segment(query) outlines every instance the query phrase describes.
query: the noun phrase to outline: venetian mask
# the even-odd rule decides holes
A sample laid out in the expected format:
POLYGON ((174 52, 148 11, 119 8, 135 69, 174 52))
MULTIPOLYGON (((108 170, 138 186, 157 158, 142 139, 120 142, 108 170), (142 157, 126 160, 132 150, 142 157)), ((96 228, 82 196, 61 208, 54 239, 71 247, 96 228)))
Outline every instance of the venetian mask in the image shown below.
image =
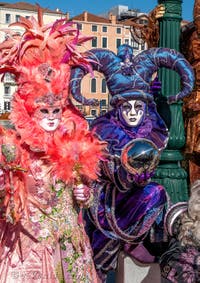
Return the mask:
POLYGON ((146 103, 140 100, 130 100, 125 102, 120 106, 121 115, 123 119, 126 123, 128 126, 135 127, 141 124, 142 121, 144 116, 146 103))
POLYGON ((50 132, 55 131, 58 127, 60 123, 62 115, 62 108, 57 106, 51 106, 53 107, 47 106, 45 107, 40 107, 36 109, 33 116, 41 128, 48 132, 50 132))

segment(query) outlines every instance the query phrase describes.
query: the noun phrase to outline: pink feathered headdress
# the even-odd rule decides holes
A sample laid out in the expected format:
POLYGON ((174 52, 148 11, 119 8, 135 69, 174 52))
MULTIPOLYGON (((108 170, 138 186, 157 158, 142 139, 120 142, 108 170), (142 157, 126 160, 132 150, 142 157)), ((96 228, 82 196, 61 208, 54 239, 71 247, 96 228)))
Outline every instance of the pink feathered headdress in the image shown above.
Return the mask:
POLYGON ((65 19, 61 19, 44 26, 42 10, 38 5, 38 21, 33 17, 28 18, 20 17, 19 21, 10 25, 24 28, 25 32, 21 35, 11 30, 6 29, 7 38, 4 42, 0 44, 0 73, 14 73, 17 85, 17 89, 12 100, 12 110, 10 117, 20 137, 21 144, 25 143, 29 145, 31 150, 37 151, 41 151, 48 156, 49 160, 54 166, 54 171, 58 178, 69 181, 72 176, 71 172, 77 162, 79 164, 79 170, 81 175, 85 175, 89 178, 96 179, 96 166, 101 155, 104 146, 98 141, 88 129, 86 121, 74 107, 68 99, 69 91, 68 89, 70 76, 71 68, 77 66, 81 67, 92 73, 91 62, 95 62, 78 50, 78 46, 91 39, 91 37, 83 36, 75 26, 75 23, 69 22, 65 19), (37 107, 46 105, 50 106, 58 104, 62 106, 63 110, 62 117, 59 127, 51 136, 47 133, 32 119, 32 115, 37 107), (63 164, 68 164, 67 169, 63 168, 63 164))
POLYGON ((29 144, 31 148, 36 148, 45 150, 46 137, 44 131, 33 121, 32 116, 37 107, 46 105, 51 106, 57 103, 63 108, 63 116, 61 126, 63 133, 69 130, 64 125, 67 119, 76 120, 81 126, 84 122, 77 114, 72 104, 68 101, 69 93, 68 89, 71 69, 74 66, 80 66, 92 73, 90 62, 78 49, 78 46, 91 39, 91 37, 83 36, 75 26, 75 23, 69 22, 65 19, 61 19, 44 26, 43 19, 42 9, 38 5, 38 21, 33 17, 28 18, 20 17, 19 21, 10 25, 24 28, 25 32, 21 35, 10 29, 3 30, 7 36, 6 40, 0 44, 0 74, 10 73, 14 74, 17 85, 17 89, 12 100, 12 111, 10 115, 11 120, 21 137, 21 143, 25 142, 29 144), (69 105, 70 110, 66 110, 68 103, 69 105))
POLYGON ((27 112, 32 113, 40 100, 40 98, 47 94, 53 94, 56 99, 62 99, 62 103, 65 104, 68 96, 68 87, 69 83, 70 67, 78 65, 83 67, 91 71, 90 62, 78 51, 77 46, 90 39, 91 39, 80 34, 78 29, 74 28, 75 24, 71 22, 67 22, 66 19, 62 19, 58 20, 53 23, 45 25, 43 23, 43 17, 41 8, 38 5, 38 21, 33 17, 28 18, 20 17, 19 21, 10 25, 24 28, 25 32, 21 35, 11 30, 4 30, 7 34, 7 38, 4 42, 0 44, 0 73, 4 73, 8 72, 14 74, 18 87, 17 94, 24 102, 27 112))

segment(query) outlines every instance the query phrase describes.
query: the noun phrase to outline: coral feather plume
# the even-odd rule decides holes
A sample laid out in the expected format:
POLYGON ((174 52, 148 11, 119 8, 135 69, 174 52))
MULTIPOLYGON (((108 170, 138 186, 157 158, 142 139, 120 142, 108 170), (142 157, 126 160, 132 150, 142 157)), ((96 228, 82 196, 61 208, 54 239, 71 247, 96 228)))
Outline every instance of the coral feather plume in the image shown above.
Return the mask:
POLYGON ((100 142, 99 140, 94 137, 92 133, 85 129, 77 128, 70 134, 63 135, 63 138, 55 139, 56 147, 53 144, 49 145, 47 154, 50 158, 53 165, 53 170, 58 179, 61 179, 68 182, 72 181, 75 177, 72 172, 78 173, 80 176, 84 176, 92 180, 97 179, 98 173, 98 168, 99 161, 103 159, 105 144, 100 142), (78 172, 74 172, 78 169, 78 172))

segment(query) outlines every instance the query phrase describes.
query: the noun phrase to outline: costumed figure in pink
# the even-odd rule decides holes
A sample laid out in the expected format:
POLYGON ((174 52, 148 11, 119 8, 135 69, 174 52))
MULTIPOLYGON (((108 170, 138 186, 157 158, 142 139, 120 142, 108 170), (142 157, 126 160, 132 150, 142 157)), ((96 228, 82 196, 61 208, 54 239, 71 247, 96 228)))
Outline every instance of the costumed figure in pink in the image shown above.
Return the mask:
POLYGON ((99 158, 101 160, 104 145, 88 130, 87 123, 69 100, 68 91, 71 67, 80 65, 90 71, 90 61, 77 51, 77 46, 90 39, 81 35, 71 22, 62 19, 47 25, 43 24, 42 12, 39 6, 38 11, 38 22, 33 16, 28 19, 21 17, 18 23, 10 25, 23 27, 26 31, 21 35, 17 34, 12 30, 6 30, 7 36, 5 41, 0 44, 0 74, 10 73, 14 75, 18 87, 12 99, 12 111, 10 117, 15 129, 0 129, 0 241, 0 283, 20 282, 49 283, 59 282, 74 283, 94 283, 99 281, 93 264, 92 253, 81 216, 81 208, 90 206, 93 198, 93 193, 89 183, 97 178, 99 158))
MULTIPOLYGON (((161 153, 167 145, 169 134, 166 124, 157 111, 151 84, 153 74, 163 67, 174 70, 180 75, 182 83, 182 90, 176 95, 170 96, 169 102, 177 101, 191 92, 194 81, 193 70, 181 53, 168 48, 151 48, 146 50, 134 57, 132 47, 127 45, 120 45, 117 54, 105 49, 93 49, 88 52, 88 59, 97 61, 92 63, 93 69, 101 73, 105 76, 110 95, 111 110, 96 119, 91 126, 101 140, 107 142, 108 156, 105 161, 101 161, 101 174, 98 180, 93 183, 95 199, 94 204, 90 207, 88 215, 89 234, 94 254, 94 261, 100 277, 105 282, 109 270, 116 269, 119 253, 122 251, 142 262, 152 262, 156 261, 167 245, 168 235, 164 228, 164 217, 170 201, 164 187, 151 179, 159 162, 161 153)), ((72 68, 71 90, 75 98, 81 101, 82 95, 80 88, 81 81, 87 71, 80 67, 72 68)))

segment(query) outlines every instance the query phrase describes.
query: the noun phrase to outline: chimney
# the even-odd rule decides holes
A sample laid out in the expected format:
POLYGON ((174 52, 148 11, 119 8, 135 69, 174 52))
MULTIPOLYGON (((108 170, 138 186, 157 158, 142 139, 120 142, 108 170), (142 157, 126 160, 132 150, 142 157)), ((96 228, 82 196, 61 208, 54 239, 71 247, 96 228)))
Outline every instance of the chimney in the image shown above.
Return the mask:
POLYGON ((70 18, 70 16, 69 12, 66 12, 66 17, 65 15, 67 22, 70 18))
POLYGON ((109 13, 109 22, 110 20, 111 24, 115 25, 113 24, 116 24, 116 15, 114 15, 111 13, 109 13))
POLYGON ((87 22, 88 20, 88 12, 86 11, 83 12, 84 21, 87 22))

